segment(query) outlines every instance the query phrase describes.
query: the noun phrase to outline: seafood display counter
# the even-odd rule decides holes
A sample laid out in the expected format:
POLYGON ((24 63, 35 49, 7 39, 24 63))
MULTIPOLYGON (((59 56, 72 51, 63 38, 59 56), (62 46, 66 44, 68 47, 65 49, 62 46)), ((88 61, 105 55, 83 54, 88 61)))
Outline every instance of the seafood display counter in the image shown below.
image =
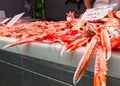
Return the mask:
MULTIPOLYGON (((1 37, 0 38, 0 74, 1 78, 0 82, 0 86, 73 86, 72 81, 73 75, 77 66, 78 63, 85 49, 86 48, 82 47, 76 50, 77 51, 73 53, 67 52, 60 53, 63 47, 62 45, 58 44, 52 44, 38 43, 36 42, 28 44, 19 45, 12 47, 4 49, 2 49, 6 44, 11 43, 16 41, 16 39, 1 37)), ((108 62, 108 69, 107 86, 119 86, 120 84, 120 66, 119 68, 120 62, 120 50, 116 51, 114 51, 113 50, 111 59, 108 62)), ((88 68, 82 79, 77 85, 78 86, 93 86, 93 82, 94 60, 95 60, 94 57, 88 68)))

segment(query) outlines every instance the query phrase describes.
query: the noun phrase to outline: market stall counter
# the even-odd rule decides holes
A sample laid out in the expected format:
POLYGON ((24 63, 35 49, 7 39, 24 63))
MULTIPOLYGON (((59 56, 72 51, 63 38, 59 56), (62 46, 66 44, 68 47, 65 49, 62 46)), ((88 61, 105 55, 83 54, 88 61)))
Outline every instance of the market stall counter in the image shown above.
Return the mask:
MULTIPOLYGON (((19 45, 12 47, 4 49, 2 49, 3 47, 9 43, 15 42, 16 40, 17 39, 2 37, 0 37, 0 74, 1 78, 0 83, 1 86, 73 86, 72 79, 73 79, 73 75, 77 66, 78 63, 85 49, 85 47, 82 47, 78 49, 74 52, 63 52, 61 56, 61 53, 60 53, 63 47, 61 44, 54 43, 52 44, 42 43, 32 42, 28 44, 19 45)), ((120 61, 119 55, 120 57, 120 51, 114 51, 113 50, 111 59, 108 62, 108 69, 109 69, 108 73, 107 82, 107 86, 119 86, 120 82, 120 71, 119 67, 120 63, 119 61, 120 61)), ((82 79, 77 85, 78 86, 93 86, 93 81, 94 61, 94 56, 93 59, 88 68, 82 79)))

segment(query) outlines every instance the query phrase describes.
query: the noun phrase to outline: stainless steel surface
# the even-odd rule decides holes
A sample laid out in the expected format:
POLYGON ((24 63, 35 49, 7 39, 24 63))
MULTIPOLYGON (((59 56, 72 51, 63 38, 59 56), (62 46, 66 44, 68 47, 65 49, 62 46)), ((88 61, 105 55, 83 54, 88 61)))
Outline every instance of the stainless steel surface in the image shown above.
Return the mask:
MULTIPOLYGON (((12 52, 21 54, 33 57, 34 58, 42 59, 43 60, 52 62, 68 66, 76 68, 79 61, 85 49, 84 47, 80 48, 75 52, 74 53, 66 52, 63 53, 62 56, 60 56, 60 52, 63 47, 62 45, 58 44, 53 44, 37 43, 32 43, 28 44, 18 45, 10 48, 4 49, 3 50, 10 51, 12 52)), ((109 76, 120 79, 120 50, 118 51, 112 52, 112 54, 111 58, 108 62, 108 76, 109 76)), ((2 49, 3 45, 4 47, 5 45, 16 41, 16 39, 15 39, 0 37, 0 48, 2 49)), ((95 60, 94 56, 93 59, 88 68, 87 71, 89 71, 93 72, 94 70, 94 58, 95 60)))

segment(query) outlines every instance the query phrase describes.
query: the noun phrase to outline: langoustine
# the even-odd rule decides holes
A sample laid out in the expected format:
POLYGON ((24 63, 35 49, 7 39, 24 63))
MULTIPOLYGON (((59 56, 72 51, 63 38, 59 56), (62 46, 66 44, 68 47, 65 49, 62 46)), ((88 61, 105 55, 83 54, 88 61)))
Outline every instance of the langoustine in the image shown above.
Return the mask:
MULTIPOLYGON (((90 43, 88 43, 86 52, 83 55, 79 63, 74 75, 73 79, 73 83, 76 84, 81 78, 86 69, 90 62, 93 57, 94 52, 96 52, 96 57, 94 73, 94 86, 106 86, 106 83, 107 77, 106 77, 108 69, 107 68, 107 61, 110 59, 111 55, 111 51, 112 49, 116 49, 120 47, 120 21, 119 23, 120 19, 119 18, 115 18, 112 12, 111 11, 108 15, 108 19, 107 20, 105 19, 106 20, 102 19, 104 20, 104 25, 101 25, 92 31, 96 32, 95 33, 95 34, 90 41, 90 43)), ((79 24, 77 27, 78 28, 79 24)), ((75 26, 74 28, 76 28, 75 26)))
MULTIPOLYGON (((51 43, 55 42, 63 44, 64 47, 65 45, 65 48, 63 48, 62 52, 67 51, 74 51, 78 48, 82 46, 86 46, 87 50, 83 55, 83 56, 80 61, 74 75, 73 80, 73 84, 77 84, 77 83, 81 78, 90 62, 93 57, 93 55, 96 51, 96 58, 94 74, 94 86, 106 86, 106 82, 107 78, 106 79, 107 71, 107 62, 110 58, 111 54, 111 49, 119 48, 120 46, 120 31, 119 27, 120 23, 119 24, 120 18, 119 20, 118 15, 116 18, 115 14, 111 13, 112 17, 112 18, 107 17, 107 21, 106 19, 100 20, 100 22, 96 21, 98 22, 84 21, 80 20, 80 18, 77 19, 75 18, 73 13, 70 13, 70 16, 68 13, 67 21, 55 22, 51 22, 43 21, 40 23, 41 22, 36 22, 29 24, 23 24, 23 27, 27 27, 25 31, 24 29, 23 32, 26 31, 27 35, 25 36, 21 36, 17 42, 4 46, 4 48, 12 47, 13 46, 22 44, 29 43, 34 41, 47 43, 51 43), (114 23, 112 25, 111 23, 114 19, 114 23), (36 26, 36 29, 32 30, 33 26, 35 28, 36 26), (117 35, 115 34, 113 33, 117 33, 117 35), (102 20, 102 24, 101 22, 102 20), (116 27, 118 28, 115 28, 116 27)), ((11 29, 15 27, 16 26, 12 27, 11 28, 11 29)), ((18 26, 18 30, 19 28, 21 26, 18 26)), ((15 32, 14 30, 13 32, 15 32)))

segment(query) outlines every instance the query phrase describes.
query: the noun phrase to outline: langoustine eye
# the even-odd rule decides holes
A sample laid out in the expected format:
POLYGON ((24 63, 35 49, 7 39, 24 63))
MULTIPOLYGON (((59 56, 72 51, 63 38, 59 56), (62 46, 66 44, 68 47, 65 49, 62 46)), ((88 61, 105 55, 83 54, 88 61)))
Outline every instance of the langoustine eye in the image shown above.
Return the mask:
POLYGON ((83 29, 84 28, 80 28, 81 32, 83 29))
POLYGON ((84 26, 87 26, 87 22, 86 23, 85 21, 84 26))
POLYGON ((87 26, 87 22, 83 23, 83 25, 78 29, 82 31, 85 30, 86 26, 87 26))

